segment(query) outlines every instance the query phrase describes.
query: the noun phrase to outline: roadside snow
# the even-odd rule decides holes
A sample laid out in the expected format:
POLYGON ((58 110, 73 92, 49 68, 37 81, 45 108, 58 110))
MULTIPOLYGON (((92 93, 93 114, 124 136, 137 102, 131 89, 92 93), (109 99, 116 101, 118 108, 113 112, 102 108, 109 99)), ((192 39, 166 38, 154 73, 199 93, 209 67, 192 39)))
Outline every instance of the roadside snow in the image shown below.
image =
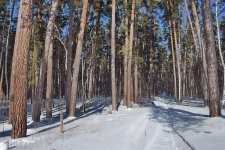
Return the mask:
MULTIPOLYGON (((201 100, 199 101, 189 100, 183 101, 182 105, 178 105, 172 98, 165 95, 165 94, 151 100, 147 98, 143 98, 139 106, 137 104, 134 108, 128 109, 120 104, 119 110, 110 114, 107 113, 110 108, 109 101, 111 99, 99 99, 90 103, 89 108, 85 114, 77 108, 79 113, 77 117, 69 117, 64 114, 64 134, 59 134, 59 109, 65 111, 64 107, 62 104, 55 108, 54 109, 54 119, 46 119, 42 115, 42 121, 39 123, 32 122, 29 115, 28 122, 28 136, 20 139, 10 139, 10 134, 11 126, 5 123, 0 123, 0 140, 8 139, 9 143, 10 149, 23 150, 21 149, 38 150, 68 150, 72 149, 89 150, 91 149, 96 150, 188 150, 192 149, 201 150, 209 150, 213 149, 220 150, 224 149, 225 145, 224 136, 225 138, 225 116, 214 118, 208 118, 208 109, 201 106, 201 100), (2 132, 4 124, 4 133, 2 132)), ((55 100, 55 102, 63 102, 55 100)))

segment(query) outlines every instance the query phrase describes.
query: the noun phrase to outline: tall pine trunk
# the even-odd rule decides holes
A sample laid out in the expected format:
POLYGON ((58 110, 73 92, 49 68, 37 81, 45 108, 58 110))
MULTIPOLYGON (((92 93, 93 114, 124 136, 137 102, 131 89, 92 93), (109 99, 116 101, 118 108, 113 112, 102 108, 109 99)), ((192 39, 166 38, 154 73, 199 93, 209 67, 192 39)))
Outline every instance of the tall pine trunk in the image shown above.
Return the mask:
POLYGON ((11 71, 10 84, 9 102, 9 112, 8 123, 11 124, 12 124, 12 119, 14 112, 14 92, 15 86, 14 82, 15 82, 14 80, 16 75, 15 72, 16 62, 17 64, 16 60, 17 54, 19 52, 17 52, 19 44, 20 36, 19 34, 20 30, 19 25, 21 25, 21 20, 23 20, 18 18, 22 18, 21 15, 23 3, 23 1, 21 1, 20 4, 20 9, 18 15, 17 27, 16 31, 16 35, 15 39, 13 55, 11 71))
POLYGON ((134 34, 134 22, 135 6, 135 0, 132 0, 132 9, 131 16, 130 31, 129 49, 128 62, 128 85, 127 100, 127 107, 130 108, 131 108, 131 102, 133 97, 132 88, 132 84, 133 86, 132 81, 132 55, 134 34))
POLYGON ((111 31, 111 89, 112 87, 111 91, 112 97, 111 95, 112 101, 112 110, 116 111, 117 110, 116 103, 116 85, 115 68, 115 45, 116 47, 115 42, 115 12, 116 4, 116 0, 112 0, 112 14, 111 31))
POLYGON ((78 79, 80 63, 80 59, 82 51, 82 46, 83 42, 84 32, 87 20, 88 2, 88 0, 84 0, 83 3, 82 13, 80 26, 80 30, 78 36, 78 40, 76 49, 76 53, 74 62, 73 67, 73 72, 72 83, 71 92, 70 107, 69 116, 75 116, 76 111, 76 99, 77 93, 78 79))
POLYGON ((13 75, 11 82, 12 85, 13 83, 13 90, 9 92, 11 92, 11 97, 10 101, 13 101, 13 106, 9 109, 13 109, 13 113, 11 117, 12 125, 12 135, 11 133, 12 138, 19 138, 24 137, 26 136, 27 128, 27 115, 26 117, 27 111, 27 81, 28 61, 30 41, 32 25, 33 13, 33 7, 34 3, 33 0, 22 0, 20 5, 19 16, 18 20, 16 37, 15 38, 16 40, 14 48, 14 54, 16 57, 14 55, 13 59, 14 64, 13 62, 12 70, 14 70, 13 75))
POLYGON ((213 28, 211 10, 210 1, 208 0, 202 0, 202 5, 203 17, 206 43, 207 59, 207 65, 208 65, 207 69, 208 73, 209 95, 209 111, 210 117, 216 117, 221 115, 221 107, 219 99, 219 91, 218 78, 218 74, 217 59, 215 45, 214 33, 213 28))
POLYGON ((124 0, 125 14, 125 25, 127 29, 126 28, 125 35, 125 43, 124 50, 125 48, 124 59, 124 79, 123 94, 123 105, 126 106, 127 106, 127 85, 128 87, 127 82, 128 84, 127 79, 128 74, 127 69, 128 60, 127 53, 129 45, 128 30, 128 16, 127 12, 128 14, 127 9, 127 0, 124 0))
POLYGON ((67 59, 66 66, 67 64, 66 85, 65 97, 66 99, 66 114, 69 114, 70 107, 71 95, 71 82, 72 72, 71 68, 72 64, 72 54, 73 38, 72 40, 73 32, 73 22, 74 6, 74 0, 70 0, 70 6, 69 11, 70 9, 69 18, 69 27, 68 40, 67 57, 66 55, 67 59))
POLYGON ((46 87, 47 85, 46 90, 46 118, 52 118, 52 78, 53 80, 52 76, 53 70, 52 71, 53 67, 52 69, 53 65, 53 37, 51 40, 49 51, 47 65, 47 83, 46 87))

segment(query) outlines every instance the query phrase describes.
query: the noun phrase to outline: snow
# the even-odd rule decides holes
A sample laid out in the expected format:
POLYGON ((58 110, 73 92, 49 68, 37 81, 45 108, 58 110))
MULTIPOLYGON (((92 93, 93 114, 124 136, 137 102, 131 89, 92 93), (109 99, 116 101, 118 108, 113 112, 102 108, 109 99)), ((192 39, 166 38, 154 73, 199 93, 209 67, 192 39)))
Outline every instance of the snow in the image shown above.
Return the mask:
MULTIPOLYGON (((45 110, 43 109, 42 119, 40 123, 34 122, 31 119, 30 113, 28 113, 28 122, 27 137, 18 139, 10 139, 11 126, 1 121, 0 128, 0 140, 2 141, 9 140, 9 148, 19 150, 25 149, 34 150, 68 150, 72 149, 87 150, 173 150, 189 150, 193 149, 200 150, 210 150, 214 149, 219 150, 223 150, 225 146, 225 116, 213 118, 208 118, 208 108, 203 107, 203 101, 200 99, 189 99, 185 100, 179 105, 170 97, 164 93, 158 97, 154 97, 153 99, 143 98, 138 106, 136 103, 133 108, 128 109, 120 103, 117 112, 111 111, 110 98, 97 98, 93 101, 89 102, 87 112, 82 112, 82 101, 78 101, 77 108, 77 117, 68 117, 65 113, 63 117, 64 127, 63 125, 64 133, 60 135, 59 120, 59 111, 65 111, 65 102, 63 99, 54 101, 56 107, 53 110, 53 119, 45 119, 45 110)), ((29 101, 28 106, 28 110, 31 111, 31 105, 29 101)), ((225 114, 224 108, 221 113, 225 114)))

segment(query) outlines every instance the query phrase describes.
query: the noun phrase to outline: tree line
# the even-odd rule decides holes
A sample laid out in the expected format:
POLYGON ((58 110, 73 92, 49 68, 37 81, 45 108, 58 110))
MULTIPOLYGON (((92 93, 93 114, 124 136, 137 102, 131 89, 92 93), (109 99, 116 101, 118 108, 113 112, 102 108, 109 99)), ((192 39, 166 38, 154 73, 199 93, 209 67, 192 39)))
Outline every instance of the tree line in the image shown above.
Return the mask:
POLYGON ((27 122, 27 98, 32 100, 32 119, 36 122, 40 122, 42 99, 46 99, 46 118, 52 118, 52 98, 66 98, 66 113, 70 116, 76 116, 76 99, 91 100, 97 95, 111 97, 113 111, 117 111, 117 104, 119 100, 123 99, 123 105, 130 109, 134 103, 138 103, 141 97, 152 97, 164 92, 176 99, 178 103, 187 98, 199 97, 204 99, 204 105, 209 107, 209 114, 211 118, 221 115, 221 108, 220 99, 225 100, 225 67, 224 63, 225 33, 224 0, 216 0, 212 3, 208 0, 163 0, 159 1, 153 0, 125 0, 121 1, 111 0, 95 0, 91 1, 85 0, 41 0, 37 1, 31 0, 1 0, 0 5, 0 39, 0 99, 9 101, 9 114, 8 123, 12 124, 12 138, 18 138, 26 136, 27 122))

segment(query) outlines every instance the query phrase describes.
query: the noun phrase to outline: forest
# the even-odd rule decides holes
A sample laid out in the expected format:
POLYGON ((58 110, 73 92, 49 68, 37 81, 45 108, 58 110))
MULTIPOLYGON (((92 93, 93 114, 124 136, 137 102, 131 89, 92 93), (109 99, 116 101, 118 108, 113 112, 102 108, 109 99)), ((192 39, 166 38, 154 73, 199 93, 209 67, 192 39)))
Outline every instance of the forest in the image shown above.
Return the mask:
POLYGON ((122 100, 125 107, 130 108, 139 103, 142 97, 152 98, 163 93, 173 97, 179 105, 185 98, 203 98, 204 106, 209 108, 209 117, 221 116, 221 104, 225 99, 225 22, 225 0, 220 0, 111 0, 4 0, 0 0, 0 101, 9 101, 8 124, 12 124, 11 138, 27 137, 27 100, 31 100, 32 106, 32 120, 39 123, 41 119, 43 100, 46 111, 46 118, 53 118, 53 99, 65 99, 66 103, 65 115, 76 117, 76 107, 77 99, 81 99, 83 103, 82 107, 85 112, 86 104, 98 96, 111 98, 112 113, 118 111, 118 105, 122 100))

